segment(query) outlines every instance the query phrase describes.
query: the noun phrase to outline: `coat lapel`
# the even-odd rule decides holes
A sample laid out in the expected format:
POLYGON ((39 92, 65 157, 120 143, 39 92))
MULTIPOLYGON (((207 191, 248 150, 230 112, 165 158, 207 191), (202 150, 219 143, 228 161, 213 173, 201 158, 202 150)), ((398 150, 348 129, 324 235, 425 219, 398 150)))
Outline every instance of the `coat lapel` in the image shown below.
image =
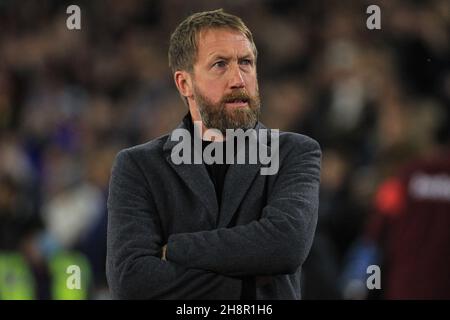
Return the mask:
POLYGON ((258 173, 260 168, 260 164, 234 164, 229 166, 225 179, 222 197, 222 201, 218 223, 219 228, 228 226, 254 179, 258 173))
MULTIPOLYGON (((256 164, 249 164, 247 160, 245 164, 237 164, 236 154, 235 157, 235 162, 230 166, 226 175, 224 185, 222 197, 222 201, 218 223, 219 228, 228 226, 252 184, 256 176, 260 174, 261 164, 258 160, 256 164)), ((260 123, 258 123, 255 128, 257 135, 258 143, 259 141, 259 129, 267 129, 260 123)), ((249 149, 247 145, 244 151, 246 155, 246 159, 249 159, 249 149)), ((258 144, 258 148, 262 147, 266 149, 267 145, 258 144)))
MULTIPOLYGON (((218 214, 218 204, 214 186, 209 176, 204 164, 178 164, 174 164, 171 157, 172 148, 180 142, 176 141, 171 140, 172 133, 168 138, 163 148, 166 159, 169 164, 189 188, 197 198, 199 198, 202 203, 212 216, 215 222, 218 214)), ((186 129, 190 132, 189 115, 184 118, 182 123, 178 127, 177 129, 186 129)), ((194 148, 191 149, 194 153, 194 148)))
MULTIPOLYGON (((230 165, 225 177, 220 212, 219 211, 215 189, 204 164, 174 164, 171 157, 172 148, 180 142, 171 140, 172 133, 168 138, 163 148, 167 160, 170 165, 178 175, 190 189, 196 197, 200 199, 202 203, 212 216, 213 220, 217 222, 217 227, 219 228, 228 226, 239 207, 255 178, 260 172, 261 165, 258 160, 256 164, 249 164, 247 160, 245 164, 237 164, 237 151, 234 157, 234 164, 230 165)), ((177 129, 185 129, 192 132, 189 113, 183 120, 177 129)), ((266 129, 260 122, 255 128, 259 139, 258 133, 260 129, 266 129)), ((244 146, 243 148, 247 159, 249 159, 249 148, 244 146)), ((266 145, 258 145, 258 148, 263 147, 269 147, 266 145)), ((194 148, 191 149, 195 152, 194 148)))

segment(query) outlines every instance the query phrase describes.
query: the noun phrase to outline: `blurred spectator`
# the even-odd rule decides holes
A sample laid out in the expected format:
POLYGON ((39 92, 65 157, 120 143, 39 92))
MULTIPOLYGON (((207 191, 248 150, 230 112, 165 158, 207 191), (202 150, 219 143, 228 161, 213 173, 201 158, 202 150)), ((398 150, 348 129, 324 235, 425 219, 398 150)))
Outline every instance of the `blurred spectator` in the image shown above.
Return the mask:
POLYGON ((448 271, 450 267, 450 259, 448 253, 450 249, 450 219, 448 214, 450 210, 450 153, 447 149, 433 152, 422 157, 411 161, 396 174, 381 184, 376 193, 374 206, 375 210, 370 220, 365 235, 354 248, 349 258, 344 283, 346 298, 366 298, 367 292, 365 285, 366 272, 365 266, 375 264, 381 266, 382 290, 377 298, 394 299, 450 299, 450 277, 448 271), (353 287, 356 281, 360 283, 359 287, 353 287))

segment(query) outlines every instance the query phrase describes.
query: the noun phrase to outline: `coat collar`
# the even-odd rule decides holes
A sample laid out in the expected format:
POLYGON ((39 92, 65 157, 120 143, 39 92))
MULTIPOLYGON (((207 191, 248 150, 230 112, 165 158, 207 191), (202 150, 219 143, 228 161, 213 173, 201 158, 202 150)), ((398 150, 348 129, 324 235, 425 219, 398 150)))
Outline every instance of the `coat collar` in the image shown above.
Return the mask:
MULTIPOLYGON (((222 205, 219 213, 219 208, 214 186, 209 176, 206 168, 204 164, 174 164, 171 157, 172 149, 180 142, 171 140, 173 132, 168 137, 163 148, 166 160, 178 175, 185 183, 197 198, 199 198, 210 214, 211 218, 215 223, 218 228, 228 226, 256 176, 259 172, 261 167, 261 163, 253 164, 237 164, 236 157, 234 163, 230 165, 225 177, 222 199, 222 205)), ((192 123, 189 112, 184 118, 182 122, 178 125, 177 129, 185 129, 192 132, 192 123)), ((264 125, 258 122, 255 129, 258 133, 260 129, 267 129, 264 125)), ((248 148, 245 148, 246 160, 250 154, 248 148)))

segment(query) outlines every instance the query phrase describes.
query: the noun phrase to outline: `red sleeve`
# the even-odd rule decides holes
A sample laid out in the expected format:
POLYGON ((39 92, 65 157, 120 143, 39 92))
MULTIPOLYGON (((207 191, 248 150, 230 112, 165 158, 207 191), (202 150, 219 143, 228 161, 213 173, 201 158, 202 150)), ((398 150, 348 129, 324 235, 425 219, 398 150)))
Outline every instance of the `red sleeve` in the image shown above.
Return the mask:
POLYGON ((406 204, 406 187, 404 182, 398 177, 394 177, 386 180, 379 186, 375 194, 373 205, 373 211, 369 218, 365 234, 366 239, 368 240, 377 242, 382 235, 386 225, 391 219, 397 217, 404 211, 406 204))
POLYGON ((376 212, 383 215, 391 216, 395 216, 401 213, 404 209, 406 201, 406 189, 402 181, 398 178, 390 178, 382 183, 378 189, 375 196, 375 203, 374 203, 376 212))

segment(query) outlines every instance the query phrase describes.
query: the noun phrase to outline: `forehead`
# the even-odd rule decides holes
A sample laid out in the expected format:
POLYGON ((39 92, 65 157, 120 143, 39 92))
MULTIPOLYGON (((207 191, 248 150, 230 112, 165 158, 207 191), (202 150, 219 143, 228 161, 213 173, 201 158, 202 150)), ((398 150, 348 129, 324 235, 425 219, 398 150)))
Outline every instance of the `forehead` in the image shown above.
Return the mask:
POLYGON ((253 54, 252 47, 250 42, 245 35, 236 30, 220 28, 221 29, 211 29, 203 30, 199 33, 198 40, 198 59, 201 60, 210 58, 215 55, 221 55, 228 56, 253 54))

